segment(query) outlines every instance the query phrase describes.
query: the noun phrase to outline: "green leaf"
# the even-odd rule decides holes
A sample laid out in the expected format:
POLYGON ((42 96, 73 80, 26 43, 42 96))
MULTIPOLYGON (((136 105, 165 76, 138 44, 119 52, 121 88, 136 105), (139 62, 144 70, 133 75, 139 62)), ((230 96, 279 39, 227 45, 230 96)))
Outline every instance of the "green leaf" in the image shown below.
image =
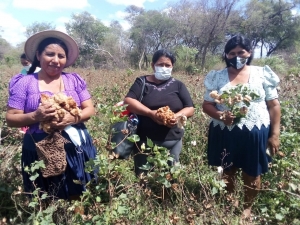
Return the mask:
POLYGON ((276 219, 281 221, 284 217, 284 216, 280 214, 276 214, 275 217, 276 219))
POLYGON ((171 183, 166 179, 163 180, 165 181, 161 183, 167 188, 170 188, 171 187, 171 183))
POLYGON ((212 190, 212 195, 214 195, 218 193, 218 189, 215 187, 213 187, 212 190))
POLYGON ((125 214, 127 212, 127 208, 123 206, 118 206, 118 210, 117 208, 118 213, 123 214, 125 214))
POLYGON ((243 102, 248 108, 250 106, 250 102, 244 100, 243 102))
POLYGON ((261 212, 264 213, 268 211, 267 207, 263 207, 265 208, 261 208, 261 212))
POLYGON ((292 183, 287 184, 290 186, 293 191, 296 191, 297 189, 297 185, 296 185, 292 183))
POLYGON ((154 144, 153 144, 152 140, 147 137, 147 146, 150 146, 148 147, 153 148, 154 144))
POLYGON ((46 193, 42 195, 41 198, 42 199, 46 199, 48 196, 48 194, 46 193))
POLYGON ((130 136, 126 139, 129 140, 131 142, 136 142, 140 141, 140 137, 137 135, 135 134, 130 136))
POLYGON ((122 193, 119 197, 119 199, 127 199, 128 198, 126 194, 122 193))
POLYGON ((28 206, 33 208, 39 203, 36 202, 30 202, 28 206))
POLYGON ((101 216, 97 215, 93 217, 92 220, 94 222, 100 219, 100 217, 101 216))
POLYGON ((96 198, 96 202, 101 202, 101 199, 98 195, 96 198))
POLYGON ((31 175, 29 179, 32 181, 36 180, 36 178, 40 175, 38 173, 34 173, 32 176, 31 175))

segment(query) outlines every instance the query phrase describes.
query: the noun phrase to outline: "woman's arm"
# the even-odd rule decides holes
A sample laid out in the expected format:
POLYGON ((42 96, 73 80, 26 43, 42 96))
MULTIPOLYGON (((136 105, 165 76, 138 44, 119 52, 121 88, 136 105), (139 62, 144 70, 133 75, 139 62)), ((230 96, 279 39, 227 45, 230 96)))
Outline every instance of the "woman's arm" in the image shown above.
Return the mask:
POLYGON ((8 126, 11 127, 21 127, 26 126, 46 120, 48 120, 53 119, 56 114, 55 109, 54 107, 53 109, 51 104, 41 104, 36 111, 29 113, 24 114, 24 111, 22 110, 17 109, 9 107, 7 108, 6 117, 6 121, 8 126))
POLYGON ((163 124, 163 121, 157 116, 156 111, 158 110, 152 110, 147 107, 137 100, 129 97, 126 97, 124 100, 124 104, 128 104, 127 109, 131 112, 140 115, 149 117, 154 121, 159 124, 163 124))
MULTIPOLYGON (((128 105, 127 109, 131 112, 136 114, 145 116, 149 117, 157 123, 159 124, 163 124, 163 121, 157 116, 156 111, 158 110, 152 110, 147 107, 135 99, 127 97, 124 100, 124 104, 128 104, 128 105)), ((191 117, 194 113, 194 107, 186 107, 184 108, 175 114, 175 118, 169 125, 170 127, 175 125, 177 122, 176 118, 181 116, 184 115, 188 117, 191 117)))
POLYGON ((276 154, 279 149, 280 141, 279 142, 280 130, 280 121, 281 113, 280 104, 278 100, 279 99, 276 99, 272 100, 266 101, 270 117, 270 135, 268 140, 268 144, 269 150, 270 150, 272 155, 276 154))
POLYGON ((190 117, 194 115, 194 111, 195 111, 194 107, 186 107, 184 108, 175 114, 175 118, 179 117, 183 115, 187 117, 190 117))
POLYGON ((221 120, 220 118, 222 113, 222 111, 217 110, 216 105, 216 103, 207 101, 204 100, 203 105, 202 103, 203 112, 210 116, 210 117, 215 119, 220 120, 226 125, 232 125, 235 117, 230 114, 230 113, 225 115, 225 118, 221 120))

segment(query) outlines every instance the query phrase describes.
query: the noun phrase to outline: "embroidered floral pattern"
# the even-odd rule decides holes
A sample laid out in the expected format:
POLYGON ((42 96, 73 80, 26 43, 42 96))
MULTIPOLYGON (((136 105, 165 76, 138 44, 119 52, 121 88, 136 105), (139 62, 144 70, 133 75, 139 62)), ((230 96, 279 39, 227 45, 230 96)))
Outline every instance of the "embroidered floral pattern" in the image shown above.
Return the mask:
POLYGON ((165 88, 169 86, 176 81, 175 80, 173 77, 172 79, 171 79, 162 86, 161 87, 157 87, 157 86, 152 84, 146 83, 147 86, 150 86, 154 88, 154 90, 161 91, 167 89, 165 88))

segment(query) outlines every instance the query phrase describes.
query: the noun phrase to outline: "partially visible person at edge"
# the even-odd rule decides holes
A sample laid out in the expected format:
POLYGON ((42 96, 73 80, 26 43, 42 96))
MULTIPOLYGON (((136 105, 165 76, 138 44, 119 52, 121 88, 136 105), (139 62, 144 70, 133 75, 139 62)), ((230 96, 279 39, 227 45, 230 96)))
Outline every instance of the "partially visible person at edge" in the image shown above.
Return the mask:
POLYGON ((26 76, 20 74, 13 77, 10 82, 6 118, 8 126, 13 127, 17 127, 28 126, 29 128, 25 135, 23 140, 21 164, 25 192, 32 193, 35 188, 29 174, 24 171, 24 168, 29 166, 34 162, 38 160, 35 143, 40 141, 49 135, 39 128, 39 122, 52 120, 51 126, 58 130, 62 130, 62 135, 71 142, 64 145, 67 161, 67 168, 63 174, 56 176, 45 178, 40 174, 38 178, 34 181, 36 188, 41 188, 41 191, 45 191, 52 197, 73 200, 79 199, 79 197, 85 189, 85 184, 94 177, 94 173, 89 173, 85 172, 85 162, 92 158, 95 158, 96 150, 92 143, 92 140, 84 124, 95 112, 90 93, 87 90, 86 82, 76 73, 67 73, 62 71, 74 63, 78 56, 79 52, 77 44, 71 37, 64 33, 54 30, 47 30, 35 34, 28 39, 25 44, 25 52, 32 64, 26 76), (41 94, 44 93, 50 96, 61 91, 68 96, 72 96, 83 112, 79 120, 68 112, 61 120, 57 121, 54 116, 56 115, 55 109, 50 103, 41 104, 41 94), (76 128, 78 132, 83 132, 85 137, 85 142, 81 147, 84 152, 78 152, 68 135, 63 129, 69 125, 71 125, 76 128), (34 73, 36 67, 42 67, 38 73, 34 73), (74 180, 79 180, 82 184, 74 183, 74 180))
MULTIPOLYGON (((188 90, 182 82, 172 77, 171 73, 176 59, 172 53, 162 48, 154 53, 151 64, 154 74, 144 76, 145 80, 145 90, 144 90, 142 102, 139 102, 139 98, 142 90, 142 82, 137 78, 124 99, 124 103, 128 105, 128 109, 129 111, 138 115, 139 121, 137 132, 141 140, 136 144, 140 147, 142 143, 146 143, 147 138, 151 139, 156 145, 165 147, 170 150, 170 154, 174 159, 173 163, 179 162, 179 157, 182 147, 182 138, 184 134, 184 130, 177 127, 177 118, 182 116, 191 117, 194 113, 193 103, 188 90), (168 105, 175 114, 174 118, 168 125, 163 125, 163 121, 157 116, 157 109, 168 105)), ((146 173, 148 172, 139 168, 147 163, 147 156, 139 152, 139 148, 135 147, 134 152, 134 158, 135 172, 138 177, 142 173, 146 173)))
MULTIPOLYGON (((20 56, 20 63, 21 63, 23 67, 21 71, 19 72, 23 75, 27 75, 28 72, 31 66, 32 65, 30 60, 27 57, 25 53, 22 53, 20 56)), ((35 70, 35 72, 38 72, 40 69, 38 66, 35 70)))
POLYGON ((31 63, 27 58, 25 53, 22 53, 20 56, 20 61, 23 66, 22 70, 20 72, 21 74, 26 75, 27 75, 27 73, 29 70, 31 66, 31 63))
POLYGON ((212 118, 209 127, 208 144, 208 148, 207 152, 209 165, 226 167, 223 175, 227 182, 227 189, 230 194, 234 192, 235 176, 238 169, 241 168, 245 194, 244 201, 242 219, 250 218, 251 214, 251 207, 260 188, 261 182, 261 174, 268 172, 268 165, 270 158, 266 151, 268 147, 272 155, 276 154, 279 148, 280 122, 280 105, 278 99, 277 86, 279 82, 279 78, 267 65, 263 67, 254 66, 250 66, 253 56, 253 52, 250 40, 240 35, 232 37, 226 44, 223 55, 223 58, 226 64, 226 68, 218 71, 210 71, 207 75, 204 82, 206 89, 203 105, 203 111, 212 118), (221 93, 238 84, 247 85, 251 90, 259 95, 259 99, 252 101, 249 107, 246 117, 241 119, 238 123, 234 124, 234 117, 231 113, 224 118, 220 119, 221 112, 227 109, 223 104, 216 104, 210 94, 211 91, 215 90, 221 93))

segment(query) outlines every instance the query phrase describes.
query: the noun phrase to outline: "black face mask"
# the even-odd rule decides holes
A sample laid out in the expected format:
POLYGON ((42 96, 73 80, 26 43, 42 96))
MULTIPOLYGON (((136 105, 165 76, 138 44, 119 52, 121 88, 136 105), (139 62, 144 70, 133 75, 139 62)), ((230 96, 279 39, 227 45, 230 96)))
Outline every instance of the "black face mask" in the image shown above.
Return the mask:
POLYGON ((229 59, 227 57, 227 60, 230 65, 231 66, 236 69, 240 69, 244 67, 246 64, 248 60, 248 58, 241 58, 237 56, 236 57, 229 59))

